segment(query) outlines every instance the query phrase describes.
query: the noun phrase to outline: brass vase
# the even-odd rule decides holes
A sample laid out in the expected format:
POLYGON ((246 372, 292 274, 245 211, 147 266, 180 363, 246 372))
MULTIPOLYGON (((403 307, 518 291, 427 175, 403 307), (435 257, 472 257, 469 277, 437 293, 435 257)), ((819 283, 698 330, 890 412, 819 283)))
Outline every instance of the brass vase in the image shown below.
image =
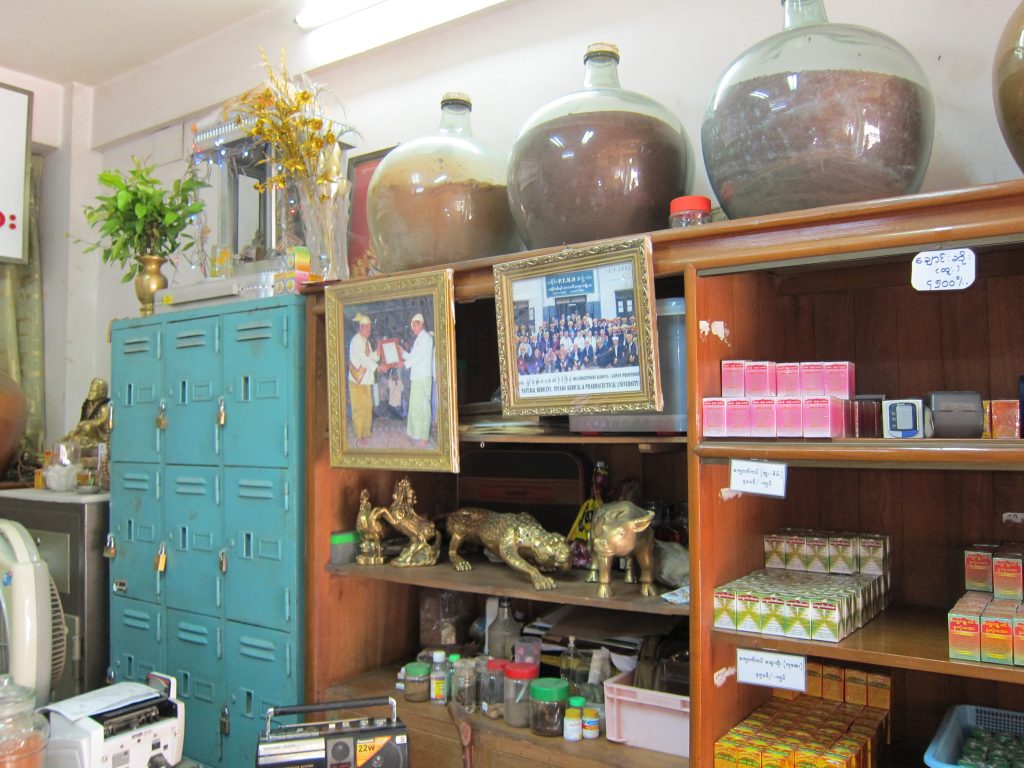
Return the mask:
POLYGON ((137 257, 143 267, 134 279, 135 292, 141 306, 141 316, 147 316, 152 315, 154 310, 154 299, 155 291, 168 287, 168 280, 161 272, 161 268, 166 260, 163 256, 153 255, 137 257))

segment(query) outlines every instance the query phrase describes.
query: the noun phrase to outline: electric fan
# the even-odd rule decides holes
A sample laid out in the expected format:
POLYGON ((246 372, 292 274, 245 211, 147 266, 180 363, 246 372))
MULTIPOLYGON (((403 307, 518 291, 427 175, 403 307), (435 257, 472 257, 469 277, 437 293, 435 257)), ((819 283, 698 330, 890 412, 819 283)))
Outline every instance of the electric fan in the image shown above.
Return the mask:
POLYGON ((49 703, 51 690, 58 684, 63 673, 66 656, 66 635, 63 611, 57 590, 30 534, 22 525, 14 521, 0 519, 0 655, 0 672, 8 672, 17 684, 36 690, 36 707, 49 703))

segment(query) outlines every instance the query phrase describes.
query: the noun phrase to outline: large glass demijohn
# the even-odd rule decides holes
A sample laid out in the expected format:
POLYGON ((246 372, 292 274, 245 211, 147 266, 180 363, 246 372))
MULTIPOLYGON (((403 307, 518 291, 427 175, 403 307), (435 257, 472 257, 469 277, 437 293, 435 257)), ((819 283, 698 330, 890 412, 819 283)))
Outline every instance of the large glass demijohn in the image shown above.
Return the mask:
POLYGON ((387 155, 373 174, 367 191, 367 219, 373 246, 385 273, 513 252, 520 248, 509 209, 506 187, 507 156, 496 148, 473 137, 470 124, 471 100, 466 94, 451 92, 442 97, 440 126, 437 133, 403 143, 387 155))
POLYGON ((1024 2, 1014 12, 1007 23, 998 44, 993 64, 992 81, 994 105, 1000 129, 1005 142, 1019 168, 1024 172, 1024 2))
POLYGON ((619 53, 616 45, 595 42, 586 49, 584 87, 554 100, 533 114, 515 139, 509 162, 509 197, 516 224, 528 247, 535 248, 599 239, 667 228, 669 202, 684 192, 688 148, 681 123, 668 109, 645 95, 620 88, 618 74, 619 53))
POLYGON ((926 76, 914 58, 901 44, 872 28, 828 22, 823 0, 784 0, 784 30, 754 45, 731 64, 716 85, 702 122, 701 141, 706 170, 719 203, 730 218, 750 216, 915 193, 919 189, 928 164, 933 138, 934 104, 926 76))

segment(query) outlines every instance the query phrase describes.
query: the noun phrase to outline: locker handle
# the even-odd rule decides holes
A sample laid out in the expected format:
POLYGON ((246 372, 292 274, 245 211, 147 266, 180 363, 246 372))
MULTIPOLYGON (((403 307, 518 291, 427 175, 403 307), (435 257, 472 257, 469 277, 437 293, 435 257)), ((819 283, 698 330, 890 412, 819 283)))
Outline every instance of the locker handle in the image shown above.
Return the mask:
POLYGON ((222 604, 222 580, 219 574, 215 579, 215 603, 218 608, 220 608, 222 604))
POLYGON ((284 615, 285 621, 290 621, 291 617, 291 592, 290 588, 285 588, 284 593, 284 615))
POLYGON ((126 680, 130 680, 134 679, 134 655, 125 653, 126 669, 126 680))
POLYGON ((187 698, 191 695, 190 690, 191 674, 187 671, 181 671, 181 686, 179 692, 183 697, 187 698))
POLYGON ((289 452, 289 433, 288 426, 286 423, 283 428, 283 455, 288 458, 289 452))
POLYGON ((162 622, 161 613, 158 612, 156 616, 156 629, 157 627, 156 636, 156 640, 158 643, 162 641, 162 622))
POLYGON ((216 650, 217 658, 220 659, 223 657, 223 649, 222 632, 221 627, 217 626, 215 634, 216 640, 216 650))

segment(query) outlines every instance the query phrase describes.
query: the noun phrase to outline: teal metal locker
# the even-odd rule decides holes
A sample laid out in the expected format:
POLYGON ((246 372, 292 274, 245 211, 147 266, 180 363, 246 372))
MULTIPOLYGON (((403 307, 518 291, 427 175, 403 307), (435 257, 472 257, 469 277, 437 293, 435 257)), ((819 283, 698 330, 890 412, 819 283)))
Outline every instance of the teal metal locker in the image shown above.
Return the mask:
POLYGON ((162 607, 153 603, 128 598, 115 594, 110 599, 109 609, 112 635, 116 632, 118 639, 115 650, 111 655, 111 671, 118 681, 145 682, 146 675, 153 671, 163 672, 166 666, 165 647, 163 640, 164 623, 162 607))
POLYGON ((159 461, 161 449, 161 435, 155 424, 162 396, 162 325, 141 322, 134 325, 115 328, 111 335, 112 350, 112 383, 110 394, 115 423, 119 428, 119 437, 114 446, 113 460, 153 463, 159 461))
POLYGON ((265 706, 304 702, 304 583, 303 579, 304 521, 305 310, 303 297, 285 296, 116 322, 113 329, 112 391, 116 392, 112 444, 110 532, 116 548, 111 563, 111 588, 119 599, 111 610, 111 679, 140 679, 154 667, 176 676, 180 695, 186 703, 186 756, 205 765, 249 768, 265 706))

